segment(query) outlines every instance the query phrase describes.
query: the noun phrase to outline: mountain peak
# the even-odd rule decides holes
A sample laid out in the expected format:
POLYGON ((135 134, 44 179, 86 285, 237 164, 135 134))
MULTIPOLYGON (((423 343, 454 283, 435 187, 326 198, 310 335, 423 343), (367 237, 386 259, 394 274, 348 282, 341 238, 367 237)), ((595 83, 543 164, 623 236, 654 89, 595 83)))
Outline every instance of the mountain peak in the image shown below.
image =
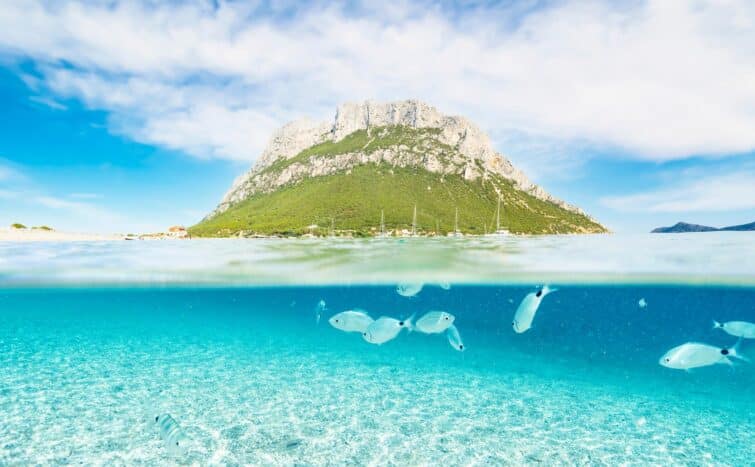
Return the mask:
MULTIPOLYGON (((308 119, 296 120, 285 125, 275 132, 259 159, 249 171, 237 178, 218 206, 209 217, 224 211, 234 204, 258 192, 277 188, 297 178, 285 176, 276 182, 260 185, 258 175, 277 163, 294 158, 307 148, 328 142, 338 142, 357 131, 389 127, 405 127, 420 130, 431 129, 436 130, 434 137, 438 143, 452 148, 462 157, 453 162, 466 180, 474 180, 492 173, 512 181, 517 188, 539 199, 550 202, 575 213, 584 214, 582 210, 552 196, 539 186, 533 183, 503 155, 495 151, 489 138, 481 129, 464 117, 445 115, 434 107, 419 100, 410 99, 389 102, 368 101, 343 103, 337 107, 333 121, 318 122, 308 119)), ((448 166, 424 160, 424 167, 435 172, 448 170, 448 166)), ((333 169, 343 169, 347 167, 333 167, 333 169)))

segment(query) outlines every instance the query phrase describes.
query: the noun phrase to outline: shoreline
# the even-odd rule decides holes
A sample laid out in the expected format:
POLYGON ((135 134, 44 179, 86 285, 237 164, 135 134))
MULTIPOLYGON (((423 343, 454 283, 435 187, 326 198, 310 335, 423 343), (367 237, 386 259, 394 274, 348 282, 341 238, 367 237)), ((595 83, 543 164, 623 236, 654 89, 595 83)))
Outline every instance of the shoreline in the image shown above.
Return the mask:
POLYGON ((66 232, 53 230, 33 229, 29 228, 25 229, 4 228, 0 228, 0 241, 19 242, 34 242, 57 241, 103 241, 122 240, 126 238, 126 235, 120 234, 102 234, 74 232, 66 232))

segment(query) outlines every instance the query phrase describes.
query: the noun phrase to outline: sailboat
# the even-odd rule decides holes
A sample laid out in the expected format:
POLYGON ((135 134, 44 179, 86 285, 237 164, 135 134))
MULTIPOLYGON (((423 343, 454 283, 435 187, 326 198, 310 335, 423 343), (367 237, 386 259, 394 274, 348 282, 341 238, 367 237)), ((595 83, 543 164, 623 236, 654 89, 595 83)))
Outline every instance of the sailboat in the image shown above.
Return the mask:
POLYGON ((417 236, 416 231, 416 226, 417 210, 416 203, 414 206, 413 214, 412 227, 411 236, 417 236))
POLYGON ((464 235, 459 231, 458 224, 458 208, 456 208, 455 211, 455 222, 454 231, 450 234, 449 232, 447 236, 460 237, 464 235))
POLYGON ((383 237, 387 236, 385 230, 384 214, 384 210, 381 210, 380 232, 379 236, 382 237, 383 237))
POLYGON ((500 215, 501 201, 501 197, 500 192, 498 196, 498 201, 496 215, 496 230, 492 233, 485 235, 488 236, 493 236, 498 237, 511 235, 509 231, 505 229, 501 229, 500 224, 500 215))

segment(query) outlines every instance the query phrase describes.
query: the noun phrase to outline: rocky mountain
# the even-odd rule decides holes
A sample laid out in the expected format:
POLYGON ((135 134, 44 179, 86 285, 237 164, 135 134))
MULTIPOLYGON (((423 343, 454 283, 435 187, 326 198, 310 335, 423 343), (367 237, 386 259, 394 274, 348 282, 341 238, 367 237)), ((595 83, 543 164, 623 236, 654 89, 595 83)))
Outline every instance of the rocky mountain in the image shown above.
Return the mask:
POLYGON ((370 233, 378 226, 382 212, 388 229, 407 228, 413 221, 413 205, 417 205, 419 223, 424 233, 443 233, 455 228, 455 209, 459 209, 459 230, 469 233, 483 233, 493 227, 493 218, 500 196, 503 206, 502 226, 521 233, 601 232, 606 230, 578 208, 555 198, 533 183, 505 157, 494 150, 488 137, 479 128, 463 117, 444 115, 433 107, 415 100, 385 103, 376 102, 350 103, 339 106, 334 119, 328 122, 298 121, 290 123, 278 130, 251 170, 237 178, 216 209, 191 230, 196 235, 299 233, 314 231, 313 225, 329 225, 335 230, 370 233))
POLYGON ((677 224, 667 227, 659 227, 651 231, 651 233, 687 233, 702 232, 725 231, 755 231, 755 222, 747 224, 737 225, 719 228, 696 224, 692 224, 683 222, 678 222, 677 224))

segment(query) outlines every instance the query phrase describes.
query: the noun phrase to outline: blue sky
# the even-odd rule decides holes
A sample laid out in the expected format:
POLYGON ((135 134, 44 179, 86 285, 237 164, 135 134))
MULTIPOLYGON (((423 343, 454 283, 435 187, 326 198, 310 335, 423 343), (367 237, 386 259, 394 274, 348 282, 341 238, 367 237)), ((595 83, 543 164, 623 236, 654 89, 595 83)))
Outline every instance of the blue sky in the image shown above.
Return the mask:
POLYGON ((193 224, 216 205, 233 180, 256 160, 274 129, 295 118, 331 119, 338 102, 419 98, 446 112, 467 116, 490 134, 496 148, 554 195, 578 205, 616 231, 644 231, 681 220, 720 225, 755 221, 755 5, 747 1, 509 2, 407 2, 383 3, 197 2, 61 2, 7 0, 0 8, 0 226, 16 222, 82 231, 155 231, 173 224, 193 224))

